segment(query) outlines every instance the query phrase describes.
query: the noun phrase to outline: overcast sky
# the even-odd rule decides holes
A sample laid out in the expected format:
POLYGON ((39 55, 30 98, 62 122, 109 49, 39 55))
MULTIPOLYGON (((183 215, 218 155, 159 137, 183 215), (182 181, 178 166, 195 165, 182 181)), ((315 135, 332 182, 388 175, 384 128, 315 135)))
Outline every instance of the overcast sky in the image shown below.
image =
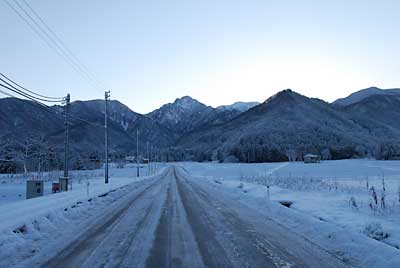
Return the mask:
POLYGON ((146 113, 178 97, 189 95, 208 105, 216 106, 241 101, 263 101, 273 94, 283 89, 290 88, 302 94, 330 101, 347 95, 354 91, 371 86, 385 88, 400 87, 400 1, 370 0, 303 1, 299 0, 272 1, 266 0, 255 1, 213 0, 190 1, 158 0, 134 1, 76 0, 60 1, 42 0, 28 1, 31 5, 71 50, 105 86, 97 87, 77 73, 55 52, 46 45, 6 3, 8 1, 16 7, 15 1, 23 4, 23 0, 0 0, 0 71, 29 88, 48 95, 62 96, 69 92, 73 100, 104 98, 104 88, 110 88, 112 99, 118 99, 137 112, 146 113))

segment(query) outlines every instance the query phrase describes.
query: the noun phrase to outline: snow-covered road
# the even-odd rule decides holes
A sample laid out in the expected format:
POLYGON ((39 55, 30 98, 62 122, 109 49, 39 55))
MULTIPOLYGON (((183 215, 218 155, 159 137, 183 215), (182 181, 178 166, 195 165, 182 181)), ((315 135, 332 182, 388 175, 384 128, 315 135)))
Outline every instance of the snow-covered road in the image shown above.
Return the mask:
POLYGON ((101 216, 96 217, 81 235, 60 247, 55 247, 52 253, 45 250, 23 263, 32 267, 91 267, 211 267, 219 268, 226 267, 337 267, 349 267, 338 258, 279 224, 260 215, 257 211, 247 207, 235 200, 219 194, 217 190, 207 187, 197 182, 180 168, 172 166, 165 171, 164 175, 147 181, 136 187, 123 198, 117 199, 110 208, 104 210, 101 216))

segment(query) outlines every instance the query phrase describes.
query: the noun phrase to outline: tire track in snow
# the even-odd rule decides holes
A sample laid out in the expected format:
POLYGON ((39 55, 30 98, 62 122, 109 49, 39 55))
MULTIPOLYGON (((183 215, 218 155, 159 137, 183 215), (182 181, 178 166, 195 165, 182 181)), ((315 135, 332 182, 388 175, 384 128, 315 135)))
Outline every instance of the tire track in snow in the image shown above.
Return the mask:
POLYGON ((175 174, 171 174, 166 201, 155 234, 155 238, 153 242, 153 246, 150 254, 146 262, 146 268, 156 268, 160 267, 171 268, 198 267, 205 267, 200 252, 193 234, 192 229, 187 220, 187 216, 179 193, 177 187, 175 174))
POLYGON ((102 243, 113 230, 123 219, 127 214, 130 209, 150 191, 159 184, 164 179, 162 178, 156 180, 139 192, 133 195, 132 199, 118 210, 116 211, 102 222, 93 223, 93 227, 78 240, 74 241, 67 246, 61 254, 51 259, 39 267, 59 268, 80 267, 87 265, 90 267, 97 267, 89 264, 88 260, 96 251, 102 243))

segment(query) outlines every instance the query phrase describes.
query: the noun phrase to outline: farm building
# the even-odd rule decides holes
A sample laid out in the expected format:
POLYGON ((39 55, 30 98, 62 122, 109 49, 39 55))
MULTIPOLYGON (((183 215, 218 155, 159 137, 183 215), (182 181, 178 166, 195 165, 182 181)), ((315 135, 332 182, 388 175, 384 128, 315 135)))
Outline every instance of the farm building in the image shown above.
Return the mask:
POLYGON ((304 157, 304 163, 319 163, 321 159, 321 157, 317 155, 311 154, 306 154, 304 157))

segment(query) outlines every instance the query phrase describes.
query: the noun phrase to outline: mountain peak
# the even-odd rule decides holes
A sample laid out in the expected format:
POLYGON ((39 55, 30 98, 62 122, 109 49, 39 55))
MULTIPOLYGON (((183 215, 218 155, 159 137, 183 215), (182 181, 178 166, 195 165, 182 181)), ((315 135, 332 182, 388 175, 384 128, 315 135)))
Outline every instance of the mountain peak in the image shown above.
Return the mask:
POLYGON ((391 89, 383 89, 376 87, 369 87, 355 92, 344 98, 341 98, 333 102, 333 104, 343 106, 347 106, 361 101, 371 96, 376 95, 400 95, 400 89, 395 89, 397 88, 391 89))
POLYGON ((371 91, 372 90, 376 91, 380 91, 384 90, 377 87, 373 86, 365 89, 363 90, 365 91, 371 91))
POLYGON ((183 108, 187 107, 188 108, 192 107, 193 105, 197 105, 201 104, 200 102, 193 98, 189 96, 184 96, 180 98, 177 98, 173 103, 173 105, 177 105, 183 108))
POLYGON ((189 96, 185 96, 175 99, 174 103, 169 103, 162 106, 158 109, 148 114, 149 117, 158 122, 162 125, 168 129, 172 129, 180 131, 188 131, 194 129, 197 121, 207 117, 208 114, 212 108, 205 105, 196 100, 189 96))
POLYGON ((257 102, 242 102, 238 101, 240 102, 236 102, 230 105, 222 105, 217 107, 216 109, 224 111, 231 111, 235 110, 240 112, 244 112, 250 109, 259 104, 261 103, 257 102))
POLYGON ((266 100, 265 99, 264 103, 269 103, 274 100, 277 99, 291 98, 297 96, 303 96, 290 89, 286 89, 281 91, 280 91, 270 97, 266 100))
POLYGON ((195 99, 190 96, 186 95, 179 98, 176 98, 175 102, 176 101, 196 101, 195 99))

